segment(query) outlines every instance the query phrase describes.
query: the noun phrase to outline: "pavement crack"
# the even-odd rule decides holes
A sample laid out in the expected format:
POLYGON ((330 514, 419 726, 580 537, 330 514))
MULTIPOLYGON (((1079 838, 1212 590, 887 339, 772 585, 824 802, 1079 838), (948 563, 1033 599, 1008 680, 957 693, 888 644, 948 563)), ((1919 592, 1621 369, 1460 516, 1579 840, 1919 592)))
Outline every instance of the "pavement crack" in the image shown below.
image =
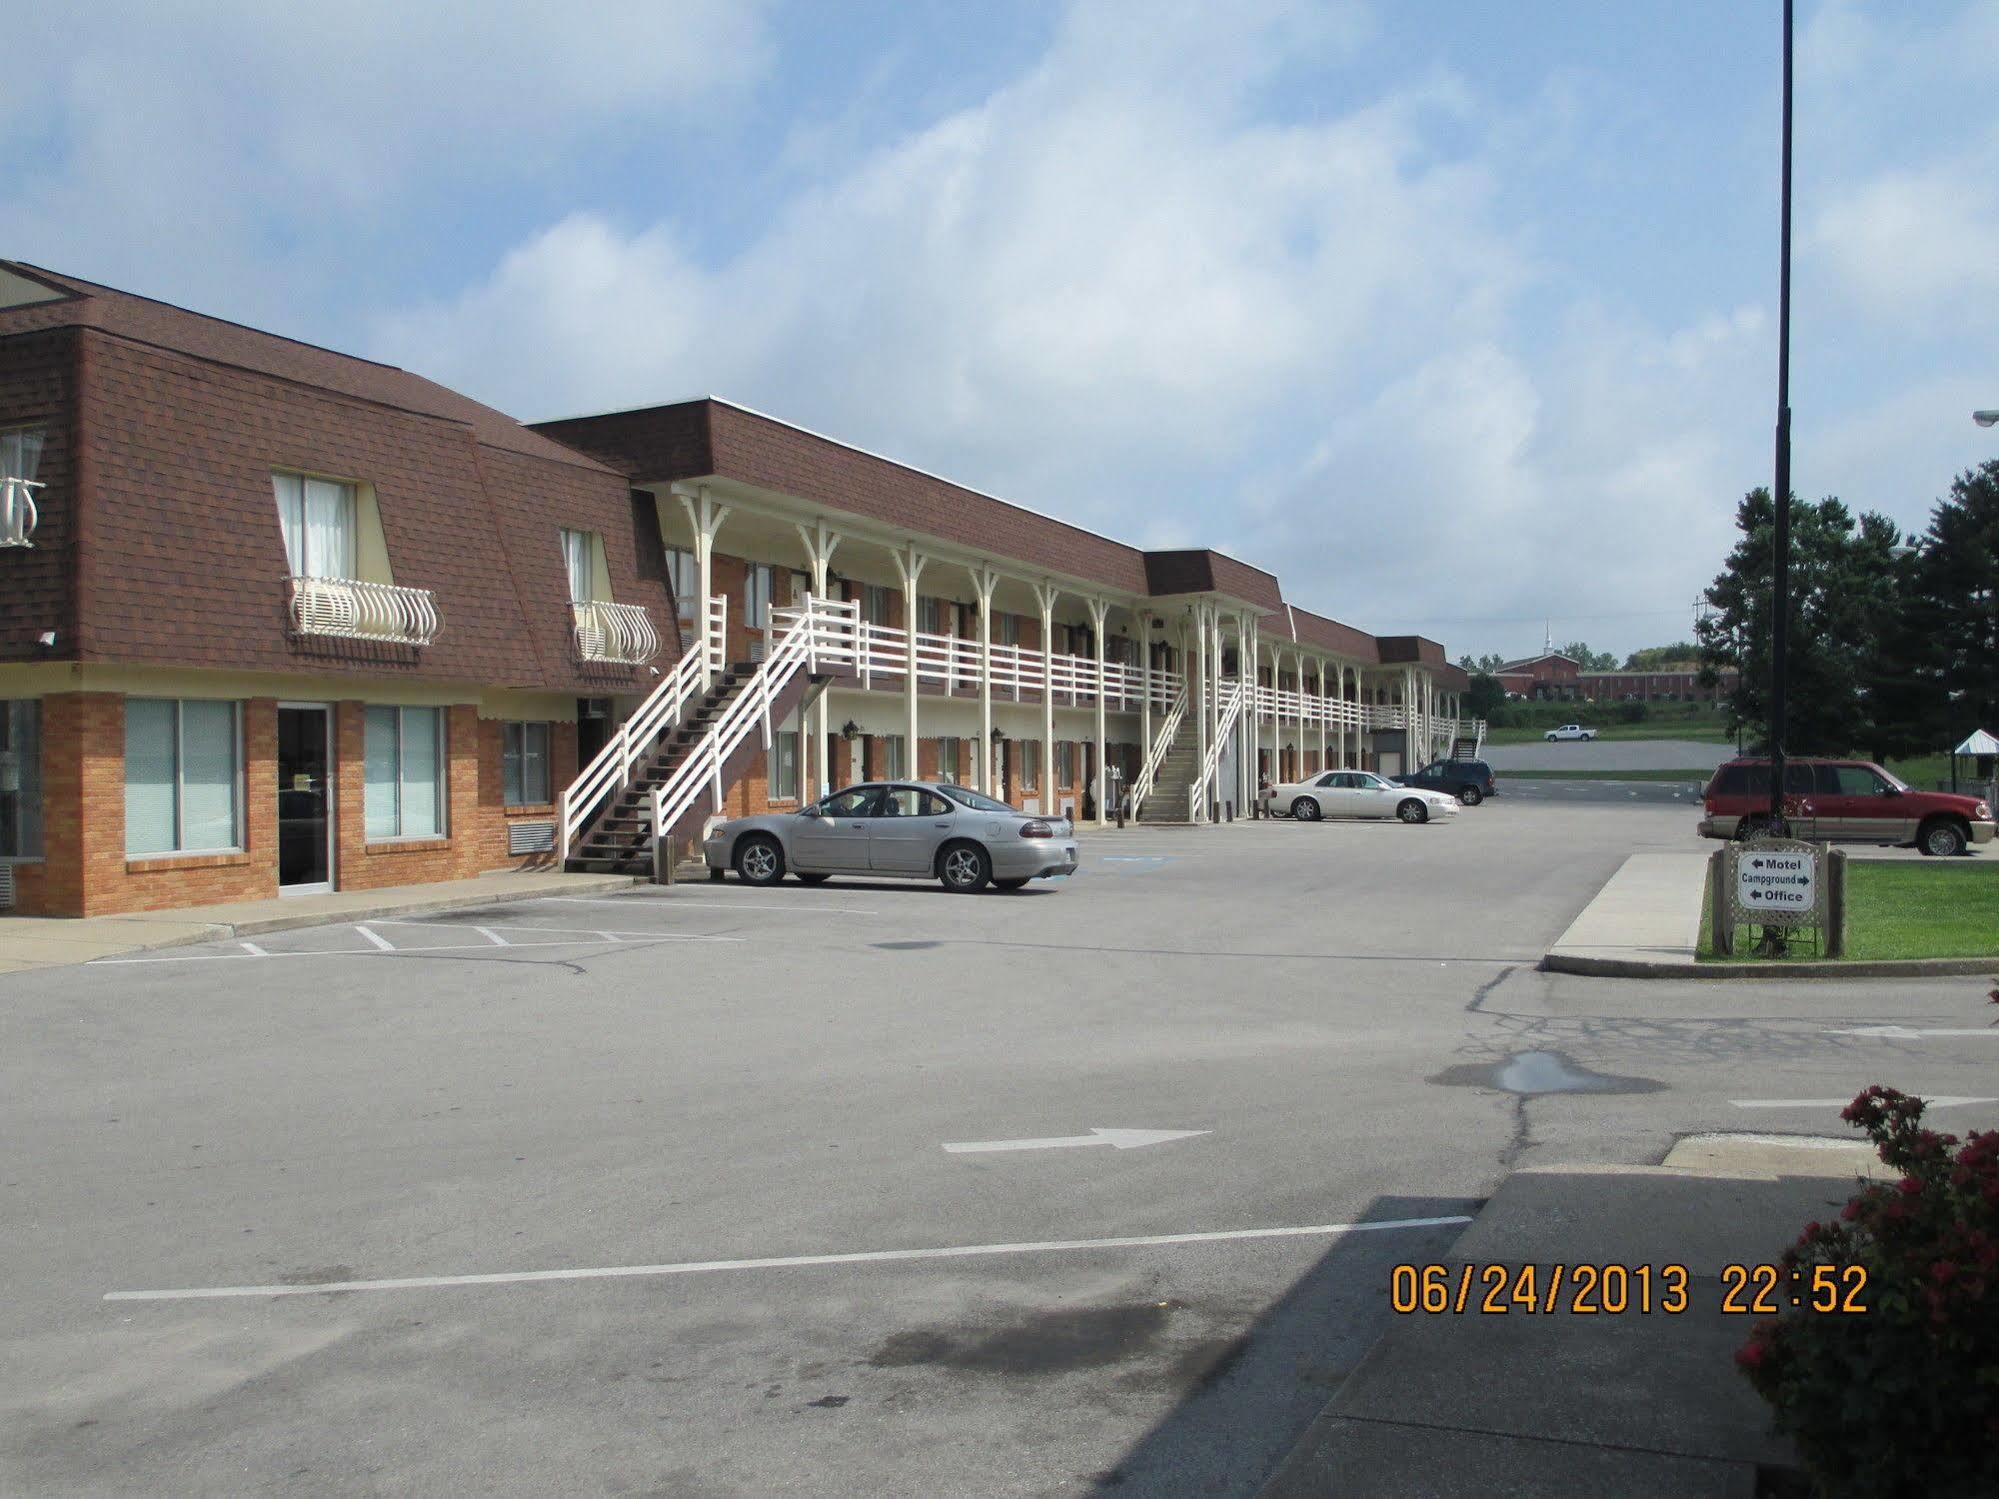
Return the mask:
POLYGON ((1533 1100, 1527 1095, 1516 1095, 1513 1100, 1512 1128, 1509 1140, 1499 1153, 1498 1163, 1503 1170, 1512 1171, 1524 1153, 1535 1144, 1527 1107, 1533 1100))
POLYGON ((1472 999, 1465 1007, 1465 1013, 1476 1014, 1484 1013, 1482 1008, 1486 1002, 1507 979, 1519 970, 1517 964, 1505 968, 1497 975, 1477 988, 1472 999))

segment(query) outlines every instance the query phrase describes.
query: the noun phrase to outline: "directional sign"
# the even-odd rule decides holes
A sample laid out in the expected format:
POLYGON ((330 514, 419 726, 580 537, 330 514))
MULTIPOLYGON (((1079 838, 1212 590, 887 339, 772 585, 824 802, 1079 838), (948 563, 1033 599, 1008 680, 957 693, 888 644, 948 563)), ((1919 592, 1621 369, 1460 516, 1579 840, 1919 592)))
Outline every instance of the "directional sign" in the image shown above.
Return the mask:
POLYGON ((948 1153, 982 1153, 1103 1146, 1111 1146, 1121 1150, 1141 1147, 1207 1134, 1205 1130, 1096 1129, 1086 1135, 975 1142, 945 1143, 942 1148, 948 1153))
POLYGON ((1798 840, 1757 840, 1729 847, 1731 906, 1735 922, 1766 926, 1812 925, 1820 921, 1823 853, 1817 846, 1798 840))

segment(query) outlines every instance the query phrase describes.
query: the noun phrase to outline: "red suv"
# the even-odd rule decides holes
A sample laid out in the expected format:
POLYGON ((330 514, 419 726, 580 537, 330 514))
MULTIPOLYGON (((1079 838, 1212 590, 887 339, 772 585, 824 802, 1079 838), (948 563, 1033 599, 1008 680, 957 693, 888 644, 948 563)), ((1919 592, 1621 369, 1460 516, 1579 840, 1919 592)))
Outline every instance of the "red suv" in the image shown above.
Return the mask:
MULTIPOLYGON (((1917 791, 1877 765, 1856 760, 1792 759, 1786 761, 1786 801, 1794 804, 1793 833, 1809 839, 1917 846, 1926 855, 1949 856, 1994 839, 1993 813, 1986 803, 1972 796, 1917 791)), ((1722 765, 1705 788, 1701 836, 1722 839, 1750 836, 1768 822, 1771 765, 1767 759, 1741 759, 1722 765)))

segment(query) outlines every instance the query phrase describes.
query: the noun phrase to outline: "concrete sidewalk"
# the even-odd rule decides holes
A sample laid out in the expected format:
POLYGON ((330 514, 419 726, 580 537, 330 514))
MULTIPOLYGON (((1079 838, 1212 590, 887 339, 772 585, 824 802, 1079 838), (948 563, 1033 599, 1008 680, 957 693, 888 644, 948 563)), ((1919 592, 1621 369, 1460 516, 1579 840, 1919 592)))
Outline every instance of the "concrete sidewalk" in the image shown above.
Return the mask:
POLYGON ((1835 1216, 1863 1171, 1882 1171, 1864 1143, 1711 1135, 1682 1142, 1660 1167, 1532 1169, 1509 1177, 1445 1259, 1452 1282, 1468 1266, 1476 1288, 1485 1266, 1501 1266, 1510 1284, 1524 1266, 1536 1266, 1544 1289, 1553 1265, 1685 1266, 1689 1273, 1685 1313, 1636 1311, 1637 1278, 1629 1276, 1633 1309, 1620 1314, 1509 1310, 1502 1315, 1468 1311, 1398 1317, 1261 1491, 1258 1499, 1317 1499, 1349 1495, 1380 1499, 1447 1499, 1489 1495, 1655 1499, 1754 1495, 1759 1467, 1793 1467, 1794 1453, 1770 1431, 1767 1409, 1732 1363, 1755 1318, 1723 1311, 1722 1265, 1772 1263, 1809 1220, 1835 1216))
POLYGON ((460 880, 139 913, 80 918, 0 916, 0 974, 73 964, 129 953, 334 922, 347 922, 454 910, 540 896, 628 888, 638 882, 628 876, 513 871, 509 869, 460 880))
POLYGON ((1632 854, 1547 953, 1546 966, 1570 972, 1604 972, 1609 965, 1695 963, 1710 849, 1686 852, 1649 852, 1632 854))

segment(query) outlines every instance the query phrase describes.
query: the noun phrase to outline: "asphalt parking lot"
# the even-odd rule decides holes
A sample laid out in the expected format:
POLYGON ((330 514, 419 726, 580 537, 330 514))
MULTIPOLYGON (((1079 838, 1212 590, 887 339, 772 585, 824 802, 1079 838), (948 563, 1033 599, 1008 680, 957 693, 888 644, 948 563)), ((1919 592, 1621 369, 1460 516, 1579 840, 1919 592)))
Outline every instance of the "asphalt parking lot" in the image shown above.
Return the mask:
MULTIPOLYGON (((1982 1026, 1983 982, 1708 987, 1544 976, 1533 963, 1631 851, 1691 843, 1687 803, 1644 798, 1504 797, 1439 825, 1274 822, 1085 834, 1082 872, 1014 895, 950 896, 933 884, 708 885, 501 906, 418 922, 331 926, 0 980, 0 1126, 9 1212, 1 1220, 0 1490, 31 1493, 545 1491, 687 1495, 1251 1493, 1379 1332, 1389 1265, 1436 1258, 1507 1170, 1530 1161, 1656 1162, 1679 1134, 1707 1129, 1836 1132, 1834 1101, 1873 1081, 1967 1098, 1989 1085, 1992 1042, 1845 1035, 1869 1025, 1982 1026), (1508 1092, 1497 1072, 1523 1052, 1550 1052, 1602 1092, 1508 1092)), ((1999 1122, 1983 1100, 1953 1107, 1950 1128, 1999 1122)))

